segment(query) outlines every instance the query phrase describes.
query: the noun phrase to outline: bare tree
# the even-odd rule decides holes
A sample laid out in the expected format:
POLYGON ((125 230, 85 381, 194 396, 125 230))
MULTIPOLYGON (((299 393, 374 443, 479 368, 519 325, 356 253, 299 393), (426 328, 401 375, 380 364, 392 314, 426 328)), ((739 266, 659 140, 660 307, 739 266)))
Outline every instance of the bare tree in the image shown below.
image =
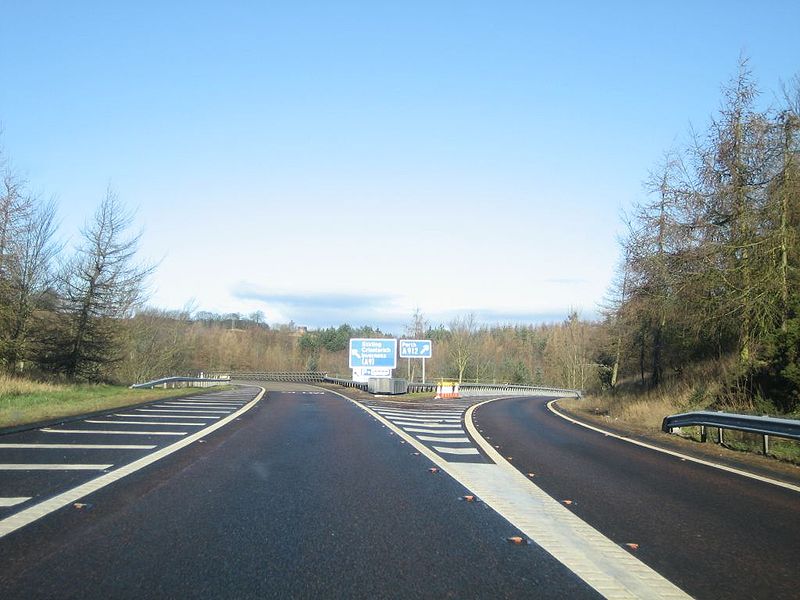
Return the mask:
MULTIPOLYGON (((410 321, 405 327, 406 337, 413 339, 420 339, 424 337, 429 328, 429 322, 424 316, 419 307, 416 307, 410 321)), ((412 361, 409 357, 407 360, 408 366, 408 380, 413 382, 416 374, 416 361, 412 361)))
POLYGON ((456 318, 450 322, 449 327, 450 355, 458 375, 458 381, 462 384, 465 371, 474 357, 476 342, 477 325, 474 313, 468 315, 456 318))
POLYGON ((29 340, 29 328, 32 312, 36 308, 38 297, 43 294, 52 281, 52 267, 54 258, 62 246, 55 240, 56 225, 56 207, 54 202, 50 201, 31 208, 24 214, 13 245, 14 251, 9 258, 9 294, 10 317, 5 350, 5 359, 10 367, 22 371, 22 362, 27 354, 27 347, 29 340))

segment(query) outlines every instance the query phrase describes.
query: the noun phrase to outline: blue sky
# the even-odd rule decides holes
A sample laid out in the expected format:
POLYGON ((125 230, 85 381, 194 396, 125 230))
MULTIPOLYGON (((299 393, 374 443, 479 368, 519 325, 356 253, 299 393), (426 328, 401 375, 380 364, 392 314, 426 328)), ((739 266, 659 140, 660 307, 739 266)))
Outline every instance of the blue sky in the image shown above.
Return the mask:
POLYGON ((3 8, 0 24, 0 119, 4 151, 38 194, 58 200, 62 236, 70 245, 110 185, 136 213, 136 226, 143 228, 142 257, 160 263, 152 282, 151 304, 177 309, 193 299, 200 310, 248 312, 262 310, 270 322, 293 321, 311 326, 371 324, 398 331, 417 306, 436 324, 472 310, 485 322, 532 322, 562 319, 571 307, 593 316, 614 272, 621 211, 643 197, 642 182, 666 150, 685 142, 690 125, 702 130, 720 103, 720 86, 734 73, 740 52, 747 54, 768 104, 781 85, 800 72, 798 2, 563 2, 328 2, 149 3, 15 2, 3 8))

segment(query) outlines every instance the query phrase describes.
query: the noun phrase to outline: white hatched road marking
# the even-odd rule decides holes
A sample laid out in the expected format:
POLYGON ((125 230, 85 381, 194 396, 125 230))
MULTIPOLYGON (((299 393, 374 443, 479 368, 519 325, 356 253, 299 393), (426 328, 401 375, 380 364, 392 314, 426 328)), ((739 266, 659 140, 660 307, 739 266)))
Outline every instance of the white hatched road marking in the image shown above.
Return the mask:
POLYGON ((16 505, 24 502, 31 499, 31 497, 0 497, 0 507, 12 507, 16 505))
POLYGON ((166 413, 164 412, 183 414, 199 413, 206 414, 228 414, 232 411, 228 410, 222 410, 210 409, 206 410, 192 409, 183 409, 178 408, 174 409, 136 409, 137 411, 142 412, 151 412, 166 413))
POLYGON ((142 431, 90 430, 61 430, 46 428, 40 430, 47 433, 78 434, 106 434, 143 435, 163 435, 182 436, 187 434, 187 432, 164 432, 142 431))
POLYGON ((390 412, 376 411, 385 416, 390 417, 399 417, 422 418, 451 418, 460 420, 462 413, 432 413, 417 411, 390 412))
POLYGON ((199 401, 177 400, 166 400, 160 403, 165 404, 182 404, 191 405, 189 404, 208 405, 214 404, 219 405, 242 405, 245 403, 242 401, 225 400, 215 401, 199 401))
POLYGON ((439 444, 460 444, 460 446, 431 445, 430 449, 442 455, 469 457, 480 457, 481 453, 467 436, 462 426, 462 418, 463 412, 454 410, 442 411, 388 409, 380 407, 374 407, 375 412, 406 432, 414 434, 415 438, 423 442, 433 442, 439 444))
POLYGON ((113 466, 113 464, 102 465, 90 464, 41 464, 33 463, 31 464, 0 464, 0 470, 104 470, 113 466))
MULTIPOLYGON (((148 454, 130 463, 124 465, 84 483, 20 511, 0 521, 0 538, 76 501, 157 461, 199 440, 227 424, 254 407, 266 393, 266 389, 259 387, 260 391, 250 402, 234 413, 182 439, 148 454)), ((51 432, 74 433, 76 430, 50 430, 51 432)), ((152 435, 163 435, 170 432, 148 432, 152 435)), ((172 435, 186 435, 185 431, 172 435)), ((124 434, 130 434, 130 432, 114 432, 124 434)), ((85 433, 99 433, 94 430, 85 433)))
POLYGON ((232 402, 224 403, 217 403, 173 402, 164 402, 153 405, 156 406, 161 406, 174 407, 178 406, 193 407, 214 407, 218 408, 229 407, 238 407, 243 405, 243 403, 230 403, 232 402))
MULTIPOLYGON (((152 415, 122 414, 116 414, 112 416, 119 417, 131 418, 152 419, 159 419, 163 418, 167 419, 174 418, 179 418, 183 416, 178 414, 164 415, 152 415)), ((216 416, 209 416, 193 415, 185 418, 200 419, 208 420, 211 419, 219 419, 222 417, 216 416)))
POLYGON ((434 434, 439 435, 443 434, 464 435, 464 431, 462 429, 442 430, 431 429, 427 429, 412 427, 403 427, 404 430, 409 432, 430 434, 434 434))
POLYGON ((470 443, 471 441, 466 437, 443 437, 431 436, 420 435, 416 436, 419 440, 425 441, 436 442, 459 443, 470 443))
POLYGON ((440 453, 458 455, 480 455, 480 452, 476 448, 472 447, 465 448, 447 447, 433 446, 434 450, 440 453))
POLYGON ((472 421, 472 415, 476 407, 484 403, 471 406, 465 414, 465 425, 470 435, 496 464, 460 463, 450 462, 371 408, 341 394, 333 392, 365 411, 405 440, 435 464, 476 495, 530 539, 544 549, 602 595, 608 598, 676 599, 689 597, 685 592, 596 530, 548 495, 510 464, 480 436, 472 421))
MULTIPOLYGON (((405 427, 405 426, 422 427, 439 430, 444 429, 451 430, 458 425, 450 424, 444 424, 433 422, 426 422, 416 423, 412 422, 403 421, 399 420, 392 420, 397 425, 405 427)), ((461 431, 460 426, 458 431, 461 431)))
POLYGON ((85 420, 84 423, 101 424, 112 424, 149 425, 162 425, 185 426, 203 426, 207 424, 204 422, 141 422, 137 421, 99 420, 85 420))
POLYGON ((437 424, 441 425, 443 424, 452 427, 461 427, 461 419, 438 419, 436 418, 420 419, 405 417, 388 416, 384 415, 384 417, 391 420, 394 422, 402 422, 408 424, 418 425, 437 424))
POLYGON ((155 448, 155 445, 117 445, 95 444, 55 444, 13 443, 0 443, 0 450, 5 449, 105 449, 128 450, 147 450, 155 448))

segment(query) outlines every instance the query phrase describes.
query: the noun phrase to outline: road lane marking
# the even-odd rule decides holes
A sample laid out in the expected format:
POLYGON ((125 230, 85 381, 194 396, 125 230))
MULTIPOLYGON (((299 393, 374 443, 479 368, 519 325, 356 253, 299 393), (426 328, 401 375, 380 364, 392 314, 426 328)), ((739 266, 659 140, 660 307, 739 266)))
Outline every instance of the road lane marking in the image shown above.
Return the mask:
POLYGON ((552 498, 506 461, 481 437, 472 423, 472 413, 477 405, 470 406, 465 415, 465 424, 470 435, 496 464, 462 463, 451 463, 372 409, 338 392, 332 392, 365 411, 394 432, 507 520, 598 592, 608 598, 640 598, 650 600, 660 599, 689 598, 682 590, 576 516, 565 507, 552 498))
POLYGON ((409 432, 442 435, 442 434, 463 435, 464 431, 460 428, 447 430, 427 429, 412 427, 403 427, 404 430, 409 432))
POLYGON ((187 434, 187 432, 163 432, 141 431, 128 431, 106 430, 61 430, 46 428, 40 430, 47 433, 80 434, 114 434, 137 435, 163 435, 182 436, 187 434))
POLYGON ((4 519, 0 520, 0 538, 5 536, 41 518, 121 479, 179 450, 217 430, 251 409, 262 399, 266 390, 259 386, 261 391, 247 404, 238 411, 213 424, 189 436, 103 475, 42 502, 34 505, 4 519))
POLYGON ((210 409, 206 410, 188 409, 136 409, 137 411, 144 412, 153 412, 164 413, 166 412, 182 414, 198 413, 207 414, 228 414, 232 411, 226 410, 222 410, 210 409))
POLYGON ((219 409, 231 407, 232 408, 237 408, 243 405, 243 403, 196 403, 175 402, 171 403, 162 403, 151 405, 154 407, 162 407, 173 408, 177 407, 200 408, 214 408, 219 409))
POLYGON ((645 448, 676 457, 682 460, 693 462, 749 478, 797 492, 800 492, 800 486, 748 472, 721 464, 701 459, 675 451, 663 448, 620 435, 583 422, 579 421, 561 413, 552 406, 558 399, 548 402, 547 407, 552 413, 572 423, 602 434, 611 437, 645 448))
POLYGON ((414 419, 407 417, 390 417, 393 423, 403 423, 406 425, 433 425, 431 424, 448 425, 451 427, 461 424, 461 419, 414 419))
POLYGON ((130 450, 148 450, 157 447, 154 445, 117 445, 95 444, 55 444, 13 443, 0 443, 0 450, 5 449, 107 449, 130 450))
POLYGON ((242 405, 246 403, 243 401, 201 401, 179 400, 173 400, 161 402, 161 404, 170 404, 199 405, 222 405, 226 406, 237 405, 242 405))
POLYGON ((190 426, 202 426, 207 424, 204 422, 150 422, 128 421, 121 421, 115 420, 111 421, 103 420, 85 420, 84 423, 101 424, 114 424, 149 425, 159 425, 190 426))
POLYGON ((460 420, 463 412, 451 413, 440 413, 442 414, 410 411, 391 411, 393 412, 375 411, 382 415, 394 418, 419 418, 438 419, 442 418, 447 419, 455 419, 460 420))
MULTIPOLYGON (((149 415, 127 414, 115 414, 112 416, 119 417, 131 418, 152 419, 162 419, 179 418, 183 415, 178 415, 174 414, 170 415, 149 415)), ((207 416, 193 415, 186 418, 199 419, 210 420, 222 418, 218 416, 207 416)))
POLYGON ((452 438, 444 437, 417 435, 417 439, 424 441, 437 442, 468 443, 472 442, 466 437, 450 437, 452 438))
POLYGON ((433 449, 437 452, 444 454, 465 455, 479 455, 480 453, 476 448, 472 447, 464 448, 442 447, 437 446, 433 446, 433 449))
POLYGON ((71 464, 67 463, 63 464, 0 464, 0 470, 104 470, 112 467, 113 464, 102 465, 90 464, 71 464))
POLYGON ((424 427, 424 428, 440 430, 444 429, 451 430, 455 427, 458 427, 458 425, 450 424, 443 424, 432 422, 425 422, 419 423, 396 420, 392 421, 397 425, 401 426, 424 427))
POLYGON ((24 502, 31 499, 31 497, 0 497, 0 507, 12 507, 16 505, 24 502))

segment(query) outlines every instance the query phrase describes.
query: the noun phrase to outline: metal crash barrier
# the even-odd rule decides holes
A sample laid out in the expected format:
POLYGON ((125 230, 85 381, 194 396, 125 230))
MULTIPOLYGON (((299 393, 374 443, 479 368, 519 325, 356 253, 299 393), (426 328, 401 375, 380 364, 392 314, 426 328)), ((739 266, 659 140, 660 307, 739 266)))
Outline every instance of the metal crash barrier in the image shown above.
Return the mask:
POLYGON ((735 430, 762 435, 762 446, 764 455, 769 454, 769 440, 770 436, 796 440, 800 440, 800 421, 796 420, 764 416, 756 416, 710 411, 694 411, 665 417, 662 422, 662 432, 669 433, 686 426, 699 426, 701 442, 707 442, 707 427, 714 427, 718 429, 717 443, 724 444, 724 429, 735 430))

